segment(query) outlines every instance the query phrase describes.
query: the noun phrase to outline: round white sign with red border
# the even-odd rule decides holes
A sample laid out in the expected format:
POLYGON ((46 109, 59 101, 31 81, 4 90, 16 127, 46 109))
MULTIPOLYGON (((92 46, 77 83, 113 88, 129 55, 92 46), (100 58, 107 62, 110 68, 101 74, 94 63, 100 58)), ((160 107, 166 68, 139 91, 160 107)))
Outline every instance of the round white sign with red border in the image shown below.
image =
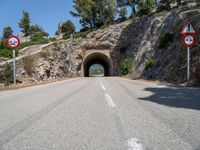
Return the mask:
POLYGON ((13 48, 17 48, 20 44, 20 41, 18 37, 14 36, 10 36, 7 40, 7 43, 9 47, 15 49, 13 48))
POLYGON ((191 46, 195 44, 195 39, 193 35, 186 35, 183 37, 183 41, 186 46, 191 46))

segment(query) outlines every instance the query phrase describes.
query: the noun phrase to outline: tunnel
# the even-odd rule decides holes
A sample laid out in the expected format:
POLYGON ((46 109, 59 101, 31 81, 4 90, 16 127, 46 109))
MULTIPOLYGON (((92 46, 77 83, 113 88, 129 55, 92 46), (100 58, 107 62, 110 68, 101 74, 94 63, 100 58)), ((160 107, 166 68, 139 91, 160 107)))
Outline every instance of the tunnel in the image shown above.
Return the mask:
POLYGON ((101 65, 104 69, 104 76, 111 76, 111 63, 109 58, 105 54, 99 53, 92 53, 94 54, 90 54, 89 57, 88 55, 84 61, 83 66, 84 73, 84 77, 88 77, 90 76, 89 71, 91 66, 95 64, 97 64, 101 65))

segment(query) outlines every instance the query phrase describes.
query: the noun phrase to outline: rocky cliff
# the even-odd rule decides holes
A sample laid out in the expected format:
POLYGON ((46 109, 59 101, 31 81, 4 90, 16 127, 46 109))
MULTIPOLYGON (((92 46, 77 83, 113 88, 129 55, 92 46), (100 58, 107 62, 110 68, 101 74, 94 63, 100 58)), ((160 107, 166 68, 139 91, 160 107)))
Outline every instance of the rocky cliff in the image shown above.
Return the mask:
POLYGON ((196 38, 197 44, 191 48, 191 71, 193 84, 199 82, 200 76, 200 50, 199 43, 200 39, 199 35, 200 31, 200 9, 193 9, 188 11, 178 12, 180 13, 175 12, 169 13, 159 17, 153 16, 141 19, 137 22, 131 23, 123 32, 120 39, 120 43, 117 47, 117 49, 123 48, 123 53, 120 57, 128 58, 130 57, 134 58, 134 66, 133 70, 132 77, 139 78, 165 80, 179 84, 186 82, 187 56, 186 52, 186 48, 182 41, 182 36, 180 33, 187 19, 190 18, 197 32, 196 38), (172 35, 168 42, 166 39, 164 46, 160 48, 161 41, 163 38, 167 38, 167 35, 172 35), (151 65, 148 66, 149 61, 152 61, 151 65))

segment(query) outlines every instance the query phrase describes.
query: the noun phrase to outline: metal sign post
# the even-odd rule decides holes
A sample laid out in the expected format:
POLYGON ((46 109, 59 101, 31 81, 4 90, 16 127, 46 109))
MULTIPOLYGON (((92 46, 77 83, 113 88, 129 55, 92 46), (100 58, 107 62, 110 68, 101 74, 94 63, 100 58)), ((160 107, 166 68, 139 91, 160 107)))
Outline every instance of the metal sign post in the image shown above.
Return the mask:
POLYGON ((190 85, 190 47, 187 47, 187 81, 189 87, 190 85))
POLYGON ((13 50, 13 72, 14 84, 16 84, 16 52, 14 48, 13 50))
POLYGON ((16 84, 16 52, 15 48, 16 48, 20 45, 20 41, 18 37, 14 36, 10 36, 7 40, 7 43, 9 47, 13 49, 13 83, 16 84))

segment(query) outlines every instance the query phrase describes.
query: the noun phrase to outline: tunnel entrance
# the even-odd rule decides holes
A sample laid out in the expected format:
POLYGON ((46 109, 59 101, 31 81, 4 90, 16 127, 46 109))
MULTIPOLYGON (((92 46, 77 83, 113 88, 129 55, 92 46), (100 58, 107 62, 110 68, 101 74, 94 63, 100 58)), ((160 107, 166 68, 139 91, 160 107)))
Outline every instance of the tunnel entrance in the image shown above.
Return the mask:
POLYGON ((84 77, 90 77, 90 70, 91 66, 96 65, 94 64, 98 65, 97 64, 102 66, 104 71, 104 76, 111 76, 111 63, 109 58, 105 54, 99 53, 92 53, 94 54, 90 54, 85 60, 83 64, 84 77))

